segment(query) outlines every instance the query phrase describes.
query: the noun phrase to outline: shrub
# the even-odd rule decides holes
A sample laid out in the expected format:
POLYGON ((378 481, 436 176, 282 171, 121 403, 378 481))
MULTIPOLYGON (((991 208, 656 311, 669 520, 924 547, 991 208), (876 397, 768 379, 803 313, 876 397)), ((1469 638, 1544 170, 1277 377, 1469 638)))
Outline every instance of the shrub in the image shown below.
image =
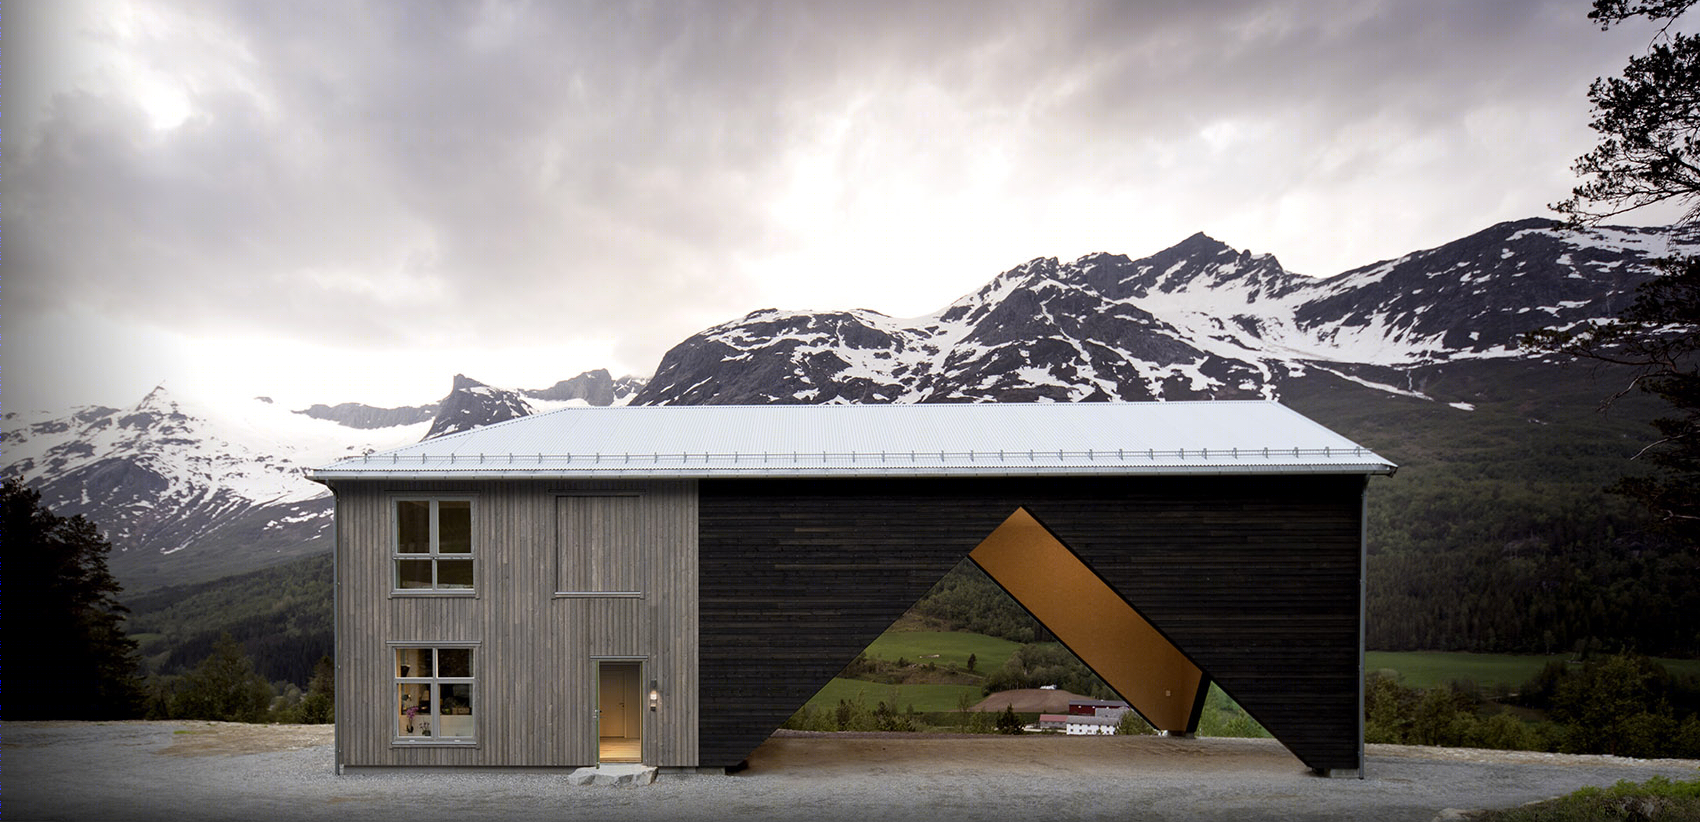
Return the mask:
POLYGON ((1197 731, 1199 736, 1211 737, 1267 738, 1271 735, 1230 697, 1217 686, 1212 685, 1207 693, 1205 705, 1200 715, 1197 731))
POLYGON ((1682 822, 1700 818, 1700 780, 1674 781, 1655 775, 1642 785, 1622 780, 1609 788, 1586 787, 1566 797, 1510 809, 1485 811, 1471 817, 1479 822, 1594 822, 1601 820, 1618 820, 1642 822, 1682 822))
POLYGON ((1023 733, 1023 727, 1020 720, 1013 711, 1013 706, 1006 706, 1005 710, 997 719, 996 726, 999 733, 1014 735, 1023 733))
POLYGON ((1409 736, 1418 697, 1417 690, 1400 685, 1395 678, 1378 673, 1369 675, 1365 687, 1365 742, 1404 744, 1409 736))
POLYGON ((1049 685, 1081 695, 1104 699, 1113 698, 1112 690, 1072 654, 1058 643, 1036 643, 1021 646, 1000 669, 989 674, 983 686, 984 693, 989 694, 1001 691, 1022 688, 1034 688, 1049 685))
POLYGON ((906 713, 899 713, 885 702, 881 701, 875 708, 872 715, 873 729, 888 732, 911 732, 918 731, 919 727, 912 710, 906 713))
POLYGON ((1509 714, 1502 713, 1489 717, 1478 724, 1471 746, 1477 747, 1504 750, 1543 750, 1545 745, 1540 733, 1534 727, 1509 714))
POLYGON ((806 704, 780 726, 787 729, 806 731, 832 731, 837 730, 831 713, 824 711, 818 711, 806 704))
POLYGON ((1569 753, 1602 753, 1641 757, 1662 755, 1669 741, 1677 735, 1679 727, 1664 698, 1670 680, 1662 667, 1642 657, 1620 654, 1591 660, 1579 671, 1568 674, 1559 681, 1552 698, 1552 717, 1565 726, 1562 748, 1569 753))
POLYGON ((1681 758, 1700 759, 1700 712, 1688 716, 1681 724, 1672 745, 1672 755, 1681 758))
POLYGON ((1122 715, 1115 728, 1114 735, 1155 735, 1157 732, 1146 720, 1133 710, 1128 710, 1122 715))
POLYGON ((1373 743, 1412 744, 1516 750, 1548 750, 1552 745, 1552 725, 1530 725, 1505 712, 1482 718, 1479 699, 1468 688, 1453 684, 1422 690, 1405 687, 1393 678, 1372 673, 1365 682, 1365 741, 1373 743))

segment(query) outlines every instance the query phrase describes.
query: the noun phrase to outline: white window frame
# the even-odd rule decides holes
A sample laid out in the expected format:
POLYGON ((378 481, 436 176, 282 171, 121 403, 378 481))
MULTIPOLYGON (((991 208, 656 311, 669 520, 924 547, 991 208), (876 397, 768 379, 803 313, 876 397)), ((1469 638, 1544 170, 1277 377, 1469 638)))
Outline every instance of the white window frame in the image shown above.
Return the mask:
POLYGON ((477 729, 484 711, 477 682, 480 651, 478 642, 391 642, 387 644, 392 684, 387 699, 396 700, 402 685, 422 685, 435 694, 429 714, 417 714, 413 719, 420 723, 429 723, 432 736, 407 736, 400 732, 400 722, 407 709, 399 701, 392 703, 391 732, 393 745, 476 746, 478 738, 477 729), (467 685, 470 693, 472 734, 465 736, 442 736, 442 685, 467 685), (432 677, 400 676, 399 652, 404 650, 429 651, 432 655, 432 677), (469 651, 469 677, 443 677, 438 651, 446 649, 463 649, 469 651))
POLYGON ((478 503, 475 495, 457 494, 396 494, 389 497, 391 594, 398 596, 475 596, 480 576, 478 569, 478 503), (441 502, 466 502, 469 508, 469 551, 464 554, 444 554, 439 551, 440 528, 439 507, 441 502), (401 546, 400 504, 406 502, 429 502, 429 524, 428 549, 426 553, 402 553, 401 546), (456 562, 468 562, 472 570, 472 586, 463 588, 443 588, 438 581, 438 562, 444 559, 456 562), (428 561, 432 570, 431 586, 424 588, 402 588, 401 563, 405 561, 428 561))

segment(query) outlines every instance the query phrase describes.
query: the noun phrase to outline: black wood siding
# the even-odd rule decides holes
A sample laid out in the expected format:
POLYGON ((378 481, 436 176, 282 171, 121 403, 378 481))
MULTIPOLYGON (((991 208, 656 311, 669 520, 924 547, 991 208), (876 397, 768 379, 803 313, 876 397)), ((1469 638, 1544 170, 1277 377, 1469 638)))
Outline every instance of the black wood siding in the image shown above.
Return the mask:
POLYGON ((702 765, 735 766, 1017 508, 1025 507, 1309 767, 1358 769, 1361 476, 1286 477, 747 480, 702 481, 700 489, 700 752, 702 765))

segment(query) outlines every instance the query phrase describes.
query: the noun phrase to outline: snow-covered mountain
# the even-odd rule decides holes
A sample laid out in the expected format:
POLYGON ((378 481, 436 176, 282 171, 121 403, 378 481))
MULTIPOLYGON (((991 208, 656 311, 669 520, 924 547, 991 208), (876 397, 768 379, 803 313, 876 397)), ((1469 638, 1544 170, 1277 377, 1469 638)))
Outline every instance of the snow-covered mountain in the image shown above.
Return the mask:
POLYGON ((766 309, 698 333, 668 352, 637 404, 997 401, 1067 401, 1279 397, 1284 383, 1318 370, 1382 390, 1409 393, 1410 373, 1442 363, 1533 356, 1516 345, 1520 335, 1537 328, 1589 321, 1621 310, 1633 288, 1652 273, 1647 261, 1671 253, 1700 253, 1700 230, 1669 236, 1663 229, 1605 228, 1576 234, 1547 219, 1503 223, 1452 243, 1320 279, 1287 272, 1274 256, 1238 251, 1200 233, 1143 260, 1099 252, 1068 263, 1041 257, 1005 272, 975 292, 928 316, 900 320, 867 310, 812 312, 766 309))
POLYGON ((425 439, 432 439, 536 413, 518 392, 492 387, 457 373, 450 393, 440 405, 425 439))
POLYGON ((641 378, 628 376, 616 380, 603 368, 559 382, 547 389, 524 389, 512 390, 493 387, 459 374, 455 376, 450 394, 437 404, 435 417, 425 439, 432 439, 520 417, 567 407, 624 405, 630 403, 646 382, 641 378))
POLYGON ((85 515, 100 526, 116 548, 109 565, 128 588, 198 577, 205 571, 234 566, 244 570, 329 548, 331 508, 326 489, 301 477, 301 469, 368 448, 392 447, 416 440, 426 431, 424 423, 380 429, 358 430, 293 414, 259 398, 233 407, 197 406, 178 399, 161 386, 130 408, 81 407, 64 414, 5 415, 6 476, 17 476, 42 493, 43 502, 58 515, 85 515))
POLYGON ((1199 233, 1142 260, 1100 252, 1066 263, 1043 257, 1014 268, 929 316, 903 320, 864 310, 809 312, 766 309, 693 335, 669 351, 651 381, 591 371, 544 389, 503 389, 458 374, 448 395, 433 403, 392 408, 346 403, 290 411, 260 398, 234 409, 192 408, 159 388, 131 408, 83 407, 58 414, 4 415, 5 475, 24 478, 58 514, 88 514, 114 542, 113 570, 130 591, 243 571, 329 547, 330 500, 324 489, 301 478, 299 469, 370 448, 378 450, 569 405, 987 401, 1067 401, 1269 397, 1321 408, 1350 406, 1372 396, 1431 399, 1468 411, 1486 386, 1552 393, 1549 382, 1577 372, 1544 366, 1516 344, 1520 335, 1535 328, 1586 322, 1618 312, 1651 271, 1648 260, 1673 253, 1700 253, 1700 231, 1610 228, 1574 234, 1545 219, 1500 224, 1457 241, 1318 280, 1286 271, 1274 256, 1239 251, 1199 233))
POLYGON ((627 404, 645 384, 644 378, 629 376, 615 378, 605 369, 596 369, 559 382, 546 389, 492 389, 475 397, 473 389, 489 386, 458 374, 449 395, 437 402, 419 406, 379 407, 350 402, 334 405, 317 404, 296 412, 317 419, 328 419, 353 428, 383 428, 429 421, 433 423, 429 438, 475 426, 533 412, 526 410, 535 407, 551 409, 571 405, 609 406, 627 404))
POLYGON ((216 407, 194 404, 157 387, 132 408, 82 407, 62 412, 4 415, 5 476, 20 478, 42 493, 43 502, 61 516, 86 515, 100 527, 116 549, 108 564, 129 591, 243 571, 329 549, 332 507, 327 489, 302 477, 302 469, 364 451, 385 449, 538 410, 629 401, 643 381, 632 377, 617 381, 600 369, 534 392, 501 390, 457 374, 449 395, 431 405, 388 409, 349 403, 291 412, 264 398, 216 407))

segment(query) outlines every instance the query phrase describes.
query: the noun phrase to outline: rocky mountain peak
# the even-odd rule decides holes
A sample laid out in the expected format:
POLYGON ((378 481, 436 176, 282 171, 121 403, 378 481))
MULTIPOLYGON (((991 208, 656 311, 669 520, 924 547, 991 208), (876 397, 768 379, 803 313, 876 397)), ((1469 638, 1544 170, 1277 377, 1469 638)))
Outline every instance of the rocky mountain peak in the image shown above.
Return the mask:
POLYGON ((184 424, 189 418, 182 411, 178 403, 167 391, 162 384, 154 388, 131 409, 118 418, 118 426, 122 429, 133 429, 139 431, 153 430, 158 433, 168 426, 184 424))
POLYGON ((568 401, 581 400, 591 406, 625 405, 643 384, 645 380, 630 376, 615 379, 607 369, 595 369, 561 381, 546 389, 530 389, 520 391, 526 398, 542 401, 568 401))
POLYGON ((517 391, 495 388, 459 373, 454 378, 451 390, 438 405, 438 409, 430 428, 422 439, 427 440, 462 432, 475 428, 533 414, 533 409, 517 391))
POLYGON ((1522 356, 1514 345, 1519 334, 1555 323, 1608 314, 1652 270, 1647 261, 1675 246, 1700 247, 1700 230, 1655 242, 1650 229, 1601 229, 1586 235, 1561 232, 1552 221, 1534 219, 1497 225, 1445 245, 1322 279, 1287 272, 1274 255, 1235 249, 1201 232, 1141 260, 1103 252, 1068 263, 1041 256, 1008 270, 931 316, 903 321, 866 312, 760 312, 695 335, 670 351, 637 403, 1024 401, 1278 398, 1283 380, 1320 369, 1330 373, 1376 373, 1377 385, 1406 382, 1388 370, 1481 357, 1522 356))
POLYGON ((149 412, 167 414, 179 412, 179 405, 163 385, 156 385, 133 407, 132 412, 149 412))
POLYGON ((1199 231, 1189 236, 1168 250, 1178 256, 1213 256, 1236 253, 1234 249, 1225 243, 1199 231))

